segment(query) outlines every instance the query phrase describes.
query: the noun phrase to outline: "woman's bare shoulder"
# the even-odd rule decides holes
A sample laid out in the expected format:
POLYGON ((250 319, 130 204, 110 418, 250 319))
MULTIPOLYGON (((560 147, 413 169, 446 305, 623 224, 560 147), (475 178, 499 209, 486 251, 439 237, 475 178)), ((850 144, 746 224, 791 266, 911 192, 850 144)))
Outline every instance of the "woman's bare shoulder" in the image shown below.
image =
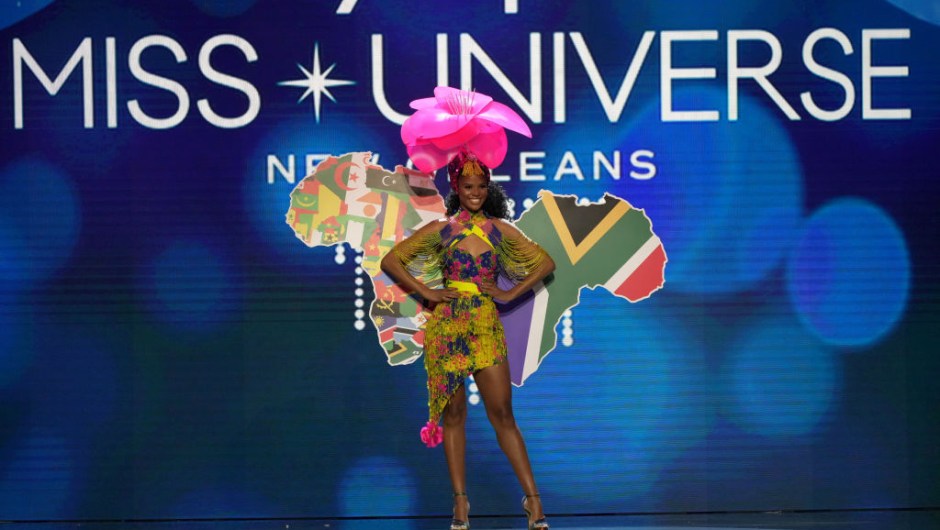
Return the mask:
POLYGON ((494 218, 492 221, 494 225, 498 230, 504 234, 515 237, 522 235, 522 232, 511 222, 507 220, 494 218))
POLYGON ((420 232, 423 233, 438 231, 442 230, 449 222, 449 219, 445 218, 440 219, 432 220, 418 229, 416 233, 420 232))

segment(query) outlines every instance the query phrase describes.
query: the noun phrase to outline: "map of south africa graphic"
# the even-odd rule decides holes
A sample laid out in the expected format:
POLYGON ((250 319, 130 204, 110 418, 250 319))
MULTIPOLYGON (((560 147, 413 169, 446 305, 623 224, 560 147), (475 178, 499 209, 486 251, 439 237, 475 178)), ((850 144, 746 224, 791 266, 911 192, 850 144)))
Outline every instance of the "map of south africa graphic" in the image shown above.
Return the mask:
MULTIPOLYGON (((580 204, 577 196, 556 195, 543 189, 538 198, 513 224, 552 255, 557 270, 527 296, 499 308, 505 329, 513 384, 521 386, 557 344, 555 326, 565 312, 578 304, 581 289, 599 287, 635 303, 663 287, 666 256, 661 240, 653 233, 650 218, 623 199, 610 194, 593 203, 580 204)), ((399 166, 392 172, 369 162, 372 153, 356 152, 326 159, 294 188, 285 221, 309 248, 347 243, 362 254, 362 267, 371 280, 375 296, 369 314, 391 365, 410 364, 421 356, 428 313, 419 300, 400 287, 380 269, 380 261, 393 246, 430 221, 445 217, 445 205, 430 176, 399 166)), ((440 278, 422 278, 433 286, 440 278)))

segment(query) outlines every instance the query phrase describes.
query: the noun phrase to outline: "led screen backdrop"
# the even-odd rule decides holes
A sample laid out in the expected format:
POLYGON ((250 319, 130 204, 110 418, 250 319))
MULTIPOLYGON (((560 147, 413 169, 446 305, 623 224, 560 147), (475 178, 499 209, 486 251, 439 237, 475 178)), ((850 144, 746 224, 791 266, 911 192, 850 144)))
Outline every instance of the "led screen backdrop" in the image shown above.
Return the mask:
MULTIPOLYGON (((902 507, 940 505, 937 329, 940 304, 937 159, 940 136, 940 12, 927 0, 665 2, 484 0, 471 2, 198 0, 157 2, 21 0, 0 6, 0 519, 344 516, 447 514, 451 496, 442 453, 418 442, 426 401, 421 364, 390 368, 366 313, 373 293, 351 247, 304 247, 284 221, 292 188, 324 155, 369 150, 387 169, 406 162, 398 131, 412 99, 429 96, 436 84, 473 88, 511 106, 531 124, 535 138, 511 137, 509 157, 496 172, 521 215, 542 188, 592 201, 609 191, 646 210, 668 253, 665 289, 637 305, 593 289, 557 324, 558 348, 515 395, 515 405, 548 510, 563 513, 902 507)), ((520 491, 485 419, 482 405, 470 406, 470 490, 476 512, 515 513, 520 491)))

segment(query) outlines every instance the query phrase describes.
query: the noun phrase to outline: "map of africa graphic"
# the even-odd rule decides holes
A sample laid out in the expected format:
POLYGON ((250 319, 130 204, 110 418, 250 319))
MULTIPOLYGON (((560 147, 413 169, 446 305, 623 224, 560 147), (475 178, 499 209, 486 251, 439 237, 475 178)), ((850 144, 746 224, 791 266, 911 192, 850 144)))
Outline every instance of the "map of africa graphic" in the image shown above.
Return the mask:
MULTIPOLYGON (((541 191, 535 203, 513 224, 552 255, 557 270, 525 297, 499 307, 505 329, 513 384, 520 387, 557 345, 555 326, 565 312, 578 304, 581 289, 601 287, 632 302, 640 301, 664 286, 667 257, 661 241, 653 232, 651 221, 642 210, 634 208, 625 200, 608 193, 598 201, 580 205, 578 197, 541 191)), ((401 288, 379 268, 381 260, 393 246, 430 221, 445 217, 445 205, 430 176, 398 165, 393 172, 369 162, 372 153, 356 152, 326 159, 292 191, 286 222, 309 248, 346 243, 362 253, 362 267, 371 280, 375 297, 368 313, 391 365, 411 364, 423 353, 424 325, 429 315, 419 300, 401 288)), ((421 278, 431 286, 440 285, 440 278, 421 278)))

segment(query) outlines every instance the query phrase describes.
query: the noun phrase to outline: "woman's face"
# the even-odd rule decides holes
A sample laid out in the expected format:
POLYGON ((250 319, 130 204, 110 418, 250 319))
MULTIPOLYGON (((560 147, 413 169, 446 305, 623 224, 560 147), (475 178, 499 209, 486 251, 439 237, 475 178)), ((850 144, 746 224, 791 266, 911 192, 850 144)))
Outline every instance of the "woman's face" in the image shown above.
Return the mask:
POLYGON ((461 207, 470 212, 476 212, 481 209, 487 197, 488 191, 488 184, 483 176, 468 175, 459 177, 457 192, 461 207))

